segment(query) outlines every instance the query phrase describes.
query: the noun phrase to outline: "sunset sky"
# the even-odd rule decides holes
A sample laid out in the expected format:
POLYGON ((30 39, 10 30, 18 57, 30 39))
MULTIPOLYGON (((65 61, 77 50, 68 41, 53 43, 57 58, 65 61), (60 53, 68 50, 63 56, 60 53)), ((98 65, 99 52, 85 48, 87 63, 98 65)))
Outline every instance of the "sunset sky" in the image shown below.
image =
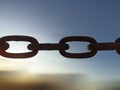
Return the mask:
MULTIPOLYGON (((57 43, 63 38, 69 36, 86 36, 93 37, 98 42, 115 42, 116 39, 120 37, 120 0, 0 0, 0 37, 3 37, 9 35, 22 35, 31 36, 35 38, 40 42, 38 43, 57 43)), ((120 55, 118 54, 114 51, 99 51, 94 57, 83 59, 72 59, 64 57, 57 51, 39 51, 39 53, 35 56, 31 58, 23 59, 12 59, 6 58, 1 56, 0 59, 0 70, 4 70, 9 69, 10 70, 16 69, 20 70, 21 69, 37 73, 81 73, 89 76, 94 79, 119 79, 120 73, 120 55)), ((70 42, 71 48, 70 52, 84 52, 85 48, 86 48, 87 44, 82 44, 82 42, 70 42)), ((22 52, 22 50, 26 49, 27 43, 25 42, 20 43, 12 42, 10 43, 11 47, 12 48, 7 51, 16 52, 22 52)))

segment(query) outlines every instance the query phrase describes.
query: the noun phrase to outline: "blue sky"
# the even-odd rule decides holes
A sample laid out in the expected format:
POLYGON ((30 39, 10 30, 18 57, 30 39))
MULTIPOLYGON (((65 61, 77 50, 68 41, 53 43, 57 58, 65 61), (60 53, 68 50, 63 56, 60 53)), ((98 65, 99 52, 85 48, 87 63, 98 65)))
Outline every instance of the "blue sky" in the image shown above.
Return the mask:
MULTIPOLYGON (((118 38, 120 37, 120 5, 120 1, 118 0, 0 0, 0 37, 6 36, 9 35, 25 35, 35 37, 39 42, 40 43, 58 43, 63 37, 70 36, 89 36, 94 38, 99 42, 113 42, 118 38)), ((114 51, 101 51, 99 52, 93 57, 85 59, 72 59, 66 58, 61 56, 58 51, 39 51, 39 53, 34 57, 22 60, 18 59, 15 60, 1 57, 3 61, 4 60, 7 61, 6 67, 9 67, 9 63, 15 63, 13 62, 22 63, 20 62, 25 63, 25 68, 35 70, 40 72, 41 73, 75 73, 81 73, 86 74, 96 79, 119 79, 120 73, 120 55, 119 55, 114 51), (33 63, 29 65, 28 66, 29 63, 33 63)), ((72 51, 76 52, 80 52, 80 50, 84 51, 85 46, 84 46, 79 42, 73 42, 73 45, 71 42, 71 45, 72 51)), ((20 49, 14 49, 13 47, 13 51, 17 51, 20 49)), ((23 47, 19 45, 21 49, 23 47)), ((18 66, 21 67, 21 65, 18 66)))

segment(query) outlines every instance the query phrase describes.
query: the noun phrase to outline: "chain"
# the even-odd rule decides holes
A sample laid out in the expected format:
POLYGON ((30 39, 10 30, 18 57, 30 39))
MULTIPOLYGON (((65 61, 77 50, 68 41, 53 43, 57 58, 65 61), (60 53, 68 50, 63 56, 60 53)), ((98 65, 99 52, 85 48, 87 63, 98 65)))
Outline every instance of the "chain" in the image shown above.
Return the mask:
POLYGON ((35 38, 28 36, 22 36, 17 35, 13 36, 7 36, 0 38, 0 55, 4 57, 11 58, 29 58, 35 56, 38 52, 40 50, 58 50, 62 56, 69 58, 88 58, 94 56, 97 52, 99 50, 116 50, 117 53, 120 54, 120 38, 119 38, 114 42, 96 43, 98 42, 94 39, 90 37, 84 36, 75 36, 65 37, 60 40, 59 43, 39 43, 35 38), (15 53, 11 53, 6 51, 9 47, 10 46, 8 42, 9 41, 21 41, 30 42, 30 43, 27 47, 27 49, 31 51, 32 52, 15 53), (87 47, 88 51, 89 52, 79 53, 72 53, 65 51, 67 50, 71 47, 66 43, 69 42, 74 42, 72 41, 83 42, 87 42, 89 43, 87 47))

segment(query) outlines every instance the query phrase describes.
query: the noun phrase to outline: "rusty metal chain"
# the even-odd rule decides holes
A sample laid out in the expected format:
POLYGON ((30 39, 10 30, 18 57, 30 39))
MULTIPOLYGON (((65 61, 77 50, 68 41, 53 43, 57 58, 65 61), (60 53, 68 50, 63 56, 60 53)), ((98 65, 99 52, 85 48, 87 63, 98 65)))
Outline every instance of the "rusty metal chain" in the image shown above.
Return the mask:
POLYGON ((98 42, 94 39, 90 37, 84 36, 75 36, 65 37, 58 42, 60 43, 39 43, 35 38, 28 36, 22 36, 17 35, 13 36, 7 36, 0 38, 0 55, 4 57, 11 58, 29 58, 35 56, 38 52, 40 50, 58 50, 62 56, 69 58, 88 58, 94 56, 97 52, 99 50, 116 50, 117 53, 120 54, 120 38, 119 38, 114 42, 96 43, 98 42), (10 53, 5 51, 9 48, 9 43, 6 43, 9 41, 21 41, 30 42, 30 43, 27 47, 28 50, 31 50, 31 52, 17 53, 10 53), (80 53, 72 53, 65 51, 68 50, 70 48, 68 43, 69 42, 74 42, 72 41, 83 42, 87 42, 89 43, 87 47, 88 51, 89 50, 88 52, 80 53))

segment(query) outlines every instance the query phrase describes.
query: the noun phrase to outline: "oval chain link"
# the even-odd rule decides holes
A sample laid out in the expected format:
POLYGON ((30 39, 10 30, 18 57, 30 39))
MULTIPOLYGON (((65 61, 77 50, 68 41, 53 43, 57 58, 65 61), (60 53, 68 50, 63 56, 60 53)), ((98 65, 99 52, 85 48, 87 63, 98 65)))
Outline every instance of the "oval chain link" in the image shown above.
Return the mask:
POLYGON ((38 52, 40 50, 58 50, 62 56, 69 58, 88 58, 94 56, 97 52, 99 50, 116 50, 117 53, 120 54, 120 38, 118 38, 115 42, 111 42, 97 43, 98 42, 94 39, 90 37, 84 36, 73 36, 65 37, 58 42, 60 43, 41 43, 39 44, 37 40, 34 38, 29 36, 25 36, 15 35, 13 36, 7 36, 0 38, 0 55, 4 57, 11 58, 29 58, 35 56, 38 52), (30 43, 27 47, 28 50, 31 50, 31 52, 15 53, 6 52, 6 51, 9 47, 10 46, 8 42, 7 44, 8 41, 21 41, 30 42, 30 43), (82 42, 86 42, 91 43, 87 45, 89 46, 87 46, 89 51, 88 52, 78 53, 72 53, 65 51, 68 50, 70 48, 68 43, 69 42, 74 42, 72 41, 82 42))
POLYGON ((32 50, 31 52, 23 53, 10 53, 5 51, 9 48, 9 43, 8 45, 7 41, 25 41, 29 42, 33 44, 38 44, 38 41, 32 37, 28 36, 6 36, 1 38, 0 39, 0 46, 2 43, 3 46, 6 45, 6 47, 1 47, 2 49, 0 51, 0 55, 5 57, 12 58, 27 58, 32 57, 38 53, 38 50, 32 50))
MULTIPOLYGON (((97 52, 97 50, 96 49, 92 49, 90 52, 78 53, 71 53, 64 51, 66 50, 61 48, 59 51, 61 55, 65 56, 63 57, 74 58, 88 58, 94 56, 97 52)), ((92 43, 96 44, 97 43, 93 38, 84 36, 72 36, 70 37, 66 37, 60 40, 59 44, 66 44, 68 42, 77 41, 81 42, 79 41, 85 42, 89 42, 91 44, 92 43)))

